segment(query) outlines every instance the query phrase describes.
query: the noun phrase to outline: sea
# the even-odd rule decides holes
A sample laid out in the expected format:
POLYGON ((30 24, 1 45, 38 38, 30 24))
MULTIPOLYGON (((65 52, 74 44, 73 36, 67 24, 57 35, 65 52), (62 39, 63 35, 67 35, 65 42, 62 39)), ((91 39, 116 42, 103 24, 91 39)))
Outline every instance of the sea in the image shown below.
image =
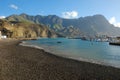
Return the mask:
POLYGON ((59 38, 40 38, 36 40, 23 41, 22 45, 27 46, 33 47, 41 49, 43 49, 47 52, 50 52, 52 54, 63 57, 77 60, 81 61, 92 62, 90 63, 95 63, 108 66, 112 66, 115 67, 120 68, 120 46, 109 45, 109 43, 107 42, 100 42, 90 41, 86 41, 79 39, 75 39, 59 38))

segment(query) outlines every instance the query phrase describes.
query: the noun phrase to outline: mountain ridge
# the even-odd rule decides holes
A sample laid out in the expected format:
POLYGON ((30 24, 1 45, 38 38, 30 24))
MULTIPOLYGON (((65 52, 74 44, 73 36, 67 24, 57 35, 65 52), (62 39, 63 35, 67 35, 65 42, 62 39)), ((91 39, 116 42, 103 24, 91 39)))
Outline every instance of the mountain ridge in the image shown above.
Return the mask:
POLYGON ((19 15, 12 15, 6 18, 6 20, 12 21, 10 20, 30 22, 32 23, 39 24, 47 25, 48 27, 61 35, 71 37, 78 37, 85 36, 89 37, 87 36, 95 37, 96 35, 99 36, 103 35, 112 36, 119 36, 120 34, 120 28, 113 27, 115 26, 111 24, 110 24, 104 16, 99 14, 91 16, 82 17, 75 19, 68 19, 62 18, 58 16, 54 15, 43 16, 39 15, 34 16, 28 15, 24 13, 23 13, 19 15))

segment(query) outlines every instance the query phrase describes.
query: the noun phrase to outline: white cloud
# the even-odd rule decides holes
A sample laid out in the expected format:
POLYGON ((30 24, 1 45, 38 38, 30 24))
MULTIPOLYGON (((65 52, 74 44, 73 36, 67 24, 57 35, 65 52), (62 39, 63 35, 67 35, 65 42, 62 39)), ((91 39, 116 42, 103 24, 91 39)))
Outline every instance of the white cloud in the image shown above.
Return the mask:
POLYGON ((71 11, 67 12, 63 12, 62 14, 62 17, 65 18, 70 19, 79 17, 78 16, 78 12, 76 11, 71 11))
POLYGON ((16 10, 18 10, 18 6, 17 6, 13 4, 11 4, 10 7, 16 10))
POLYGON ((113 18, 110 18, 109 22, 115 26, 116 27, 120 27, 120 22, 117 22, 115 17, 111 17, 113 18))
POLYGON ((5 18, 5 16, 0 16, 0 20, 1 19, 5 18))
POLYGON ((111 17, 113 18, 110 18, 109 22, 112 24, 114 24, 116 21, 115 17, 111 17))

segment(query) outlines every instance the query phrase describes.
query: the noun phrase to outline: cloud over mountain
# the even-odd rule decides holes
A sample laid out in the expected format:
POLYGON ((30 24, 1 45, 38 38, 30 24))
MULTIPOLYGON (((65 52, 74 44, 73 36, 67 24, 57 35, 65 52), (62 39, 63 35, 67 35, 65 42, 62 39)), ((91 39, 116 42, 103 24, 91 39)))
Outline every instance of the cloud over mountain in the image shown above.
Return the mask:
POLYGON ((78 12, 76 11, 67 11, 69 12, 64 12, 62 13, 62 17, 65 18, 70 19, 79 17, 78 16, 78 12))
POLYGON ((0 19, 2 19, 6 17, 7 16, 0 16, 0 19))
POLYGON ((108 21, 116 27, 120 27, 120 22, 117 22, 115 17, 113 17, 108 21))
POLYGON ((18 6, 14 4, 12 4, 9 6, 13 9, 18 10, 18 6))

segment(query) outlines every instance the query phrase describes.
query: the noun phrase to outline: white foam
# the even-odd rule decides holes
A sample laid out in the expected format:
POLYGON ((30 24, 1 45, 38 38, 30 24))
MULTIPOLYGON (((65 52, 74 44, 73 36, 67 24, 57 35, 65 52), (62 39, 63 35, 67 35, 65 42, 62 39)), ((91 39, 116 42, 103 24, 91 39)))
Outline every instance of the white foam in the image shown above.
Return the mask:
POLYGON ((21 41, 23 42, 18 45, 25 46, 35 48, 40 49, 44 49, 44 48, 34 45, 28 44, 24 41, 21 41))

